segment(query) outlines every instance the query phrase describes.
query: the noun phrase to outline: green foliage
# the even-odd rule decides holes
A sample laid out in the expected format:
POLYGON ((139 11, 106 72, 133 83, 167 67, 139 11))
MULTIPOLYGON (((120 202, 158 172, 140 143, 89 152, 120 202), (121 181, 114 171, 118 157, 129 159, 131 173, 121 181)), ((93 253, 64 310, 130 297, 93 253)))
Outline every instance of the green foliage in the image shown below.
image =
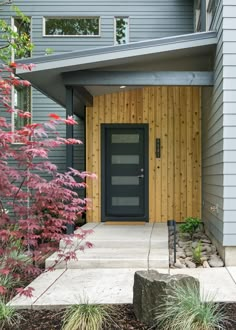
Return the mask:
POLYGON ((202 220, 196 217, 189 217, 187 218, 186 218, 184 223, 179 226, 179 228, 180 232, 185 233, 189 233, 192 237, 194 233, 198 228, 199 228, 202 222, 200 221, 202 220))
POLYGON ((6 305, 4 301, 0 300, 0 330, 12 329, 16 329, 18 325, 22 318, 22 316, 12 307, 8 305, 6 305))
POLYGON ((172 294, 167 297, 167 301, 156 311, 156 315, 155 322, 158 329, 173 330, 213 330, 218 329, 225 330, 225 324, 230 322, 229 321, 222 308, 216 303, 213 300, 209 295, 203 295, 202 299, 200 298, 198 286, 189 284, 184 287, 182 286, 177 286, 171 290, 172 294))
POLYGON ((30 19, 23 14, 16 6, 13 6, 12 9, 15 15, 15 25, 14 27, 10 25, 4 20, 0 18, 0 37, 3 41, 3 45, 1 45, 0 50, 0 59, 6 63, 11 62, 12 50, 13 50, 15 54, 15 58, 29 57, 33 48, 30 38, 30 19))
POLYGON ((197 247, 192 249, 193 256, 193 260, 197 265, 201 265, 202 263, 202 246, 201 241, 199 241, 197 247))
POLYGON ((106 305, 100 305, 84 303, 85 304, 79 304, 73 305, 69 307, 64 316, 63 321, 63 330, 101 330, 104 325, 108 323, 112 323, 112 313, 114 313, 114 307, 106 305))

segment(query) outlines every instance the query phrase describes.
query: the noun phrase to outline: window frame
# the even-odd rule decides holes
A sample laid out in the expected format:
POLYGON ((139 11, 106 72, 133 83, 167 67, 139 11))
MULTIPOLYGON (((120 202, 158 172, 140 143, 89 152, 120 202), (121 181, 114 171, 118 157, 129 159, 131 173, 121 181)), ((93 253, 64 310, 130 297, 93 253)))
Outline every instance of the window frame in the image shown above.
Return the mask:
POLYGON ((114 32, 114 45, 118 46, 121 45, 129 44, 130 42, 130 17, 128 16, 115 16, 113 20, 114 32), (127 19, 128 25, 127 23, 127 28, 128 42, 126 43, 120 43, 122 44, 117 43, 116 36, 116 20, 120 18, 127 19))
POLYGON ((219 4, 219 1, 217 0, 206 0, 206 31, 209 31, 211 29, 213 21, 214 21, 216 12, 219 4), (218 1, 216 3, 216 5, 214 1, 218 1))
POLYGON ((45 38, 100 38, 101 36, 101 16, 44 16, 42 19, 42 36, 45 38), (97 18, 98 20, 98 24, 99 34, 97 35, 47 35, 46 32, 46 19, 81 19, 93 19, 97 18))
MULTIPOLYGON (((25 88, 29 88, 29 92, 30 96, 29 104, 31 117, 28 119, 30 124, 32 123, 33 112, 32 111, 32 86, 24 87, 25 88)), ((15 91, 16 89, 13 85, 11 88, 11 106, 14 111, 16 107, 15 104, 15 91)), ((14 116, 15 112, 12 112, 11 115, 11 132, 14 133, 15 131, 15 118, 14 116)), ((21 17, 16 16, 12 16, 11 19, 11 26, 13 30, 15 26, 15 19, 19 19, 21 17)), ((30 39, 32 42, 32 18, 31 16, 27 16, 30 20, 30 39)), ((15 55, 14 51, 12 51, 11 56, 11 62, 14 62, 15 60, 15 55)), ((12 141, 12 144, 23 144, 20 142, 12 141)), ((31 55, 32 57, 32 52, 31 55)))

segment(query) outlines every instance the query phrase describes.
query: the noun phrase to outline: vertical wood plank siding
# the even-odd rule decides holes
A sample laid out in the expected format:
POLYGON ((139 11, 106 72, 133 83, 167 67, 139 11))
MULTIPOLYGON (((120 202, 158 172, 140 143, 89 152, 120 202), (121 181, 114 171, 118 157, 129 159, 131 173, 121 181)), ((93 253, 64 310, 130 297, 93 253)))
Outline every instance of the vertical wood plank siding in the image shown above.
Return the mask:
POLYGON ((201 217, 201 131, 200 88, 196 87, 146 87, 146 88, 94 97, 94 106, 86 109, 86 153, 87 171, 91 171, 97 174, 98 180, 88 180, 87 196, 93 199, 93 205, 87 215, 87 222, 101 222, 101 216, 101 123, 148 123, 149 129, 149 221, 165 222, 169 219, 175 219, 181 221, 188 216, 196 216, 201 217), (161 158, 157 159, 155 153, 155 138, 161 138, 161 158))

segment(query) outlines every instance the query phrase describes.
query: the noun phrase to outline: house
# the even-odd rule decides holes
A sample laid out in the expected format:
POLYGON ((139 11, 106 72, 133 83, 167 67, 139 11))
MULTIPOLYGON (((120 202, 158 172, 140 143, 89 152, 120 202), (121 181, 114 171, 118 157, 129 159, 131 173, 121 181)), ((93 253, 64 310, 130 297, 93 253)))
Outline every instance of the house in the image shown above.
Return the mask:
MULTIPOLYGON (((31 20, 31 35, 35 48, 31 58, 21 60, 22 64, 33 62, 36 66, 30 73, 18 70, 17 74, 31 82, 34 88, 32 92, 33 117, 36 121, 45 119, 50 111, 64 115, 74 115, 79 122, 78 129, 67 128, 66 137, 80 137, 85 143, 85 152, 69 146, 60 152, 52 154, 52 159, 63 168, 72 166, 97 173, 98 179, 90 182, 86 194, 93 199, 93 208, 85 214, 87 222, 113 221, 132 222, 165 222, 171 218, 179 222, 190 216, 201 217, 204 221, 207 232, 217 246, 227 265, 236 265, 236 108, 236 54, 236 3, 232 0, 154 0, 140 1, 128 0, 120 3, 106 0, 98 1, 91 0, 74 2, 19 0, 14 2, 31 20), (54 50, 53 54, 45 56, 45 51, 48 47, 54 50)), ((9 17, 14 14, 5 7, 4 16, 9 17)))

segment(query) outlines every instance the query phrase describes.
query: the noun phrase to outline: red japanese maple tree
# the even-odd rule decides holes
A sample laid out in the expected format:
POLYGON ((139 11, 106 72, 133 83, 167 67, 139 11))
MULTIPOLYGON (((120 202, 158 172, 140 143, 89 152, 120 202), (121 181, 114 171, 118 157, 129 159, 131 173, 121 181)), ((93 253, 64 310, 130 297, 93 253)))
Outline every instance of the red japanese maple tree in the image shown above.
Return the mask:
MULTIPOLYGON (((58 258, 55 263, 63 260, 67 261, 76 257, 76 249, 83 249, 92 245, 86 241, 86 237, 89 232, 81 229, 75 235, 66 235, 66 226, 75 223, 78 218, 88 208, 88 201, 79 197, 79 191, 85 188, 85 177, 94 177, 94 175, 71 168, 65 173, 59 172, 56 165, 50 161, 49 152, 53 149, 69 144, 80 144, 81 141, 74 139, 68 139, 60 137, 57 131, 58 125, 78 125, 73 117, 62 118, 56 114, 50 114, 47 122, 41 123, 29 123, 17 130, 12 131, 10 119, 12 113, 22 118, 31 118, 31 113, 12 107, 11 96, 12 86, 30 86, 29 82, 16 78, 14 72, 16 67, 20 66, 27 70, 32 70, 32 65, 23 66, 15 63, 1 64, 0 95, 1 110, 0 119, 0 294, 4 295, 29 277, 37 275, 40 271, 39 265, 46 255, 54 251, 58 250, 58 258), (60 239, 65 239, 66 247, 63 251, 58 249, 60 239), (79 239, 81 243, 73 246, 73 236, 79 239)), ((26 290, 18 289, 19 294, 31 295, 31 288, 26 290)))

